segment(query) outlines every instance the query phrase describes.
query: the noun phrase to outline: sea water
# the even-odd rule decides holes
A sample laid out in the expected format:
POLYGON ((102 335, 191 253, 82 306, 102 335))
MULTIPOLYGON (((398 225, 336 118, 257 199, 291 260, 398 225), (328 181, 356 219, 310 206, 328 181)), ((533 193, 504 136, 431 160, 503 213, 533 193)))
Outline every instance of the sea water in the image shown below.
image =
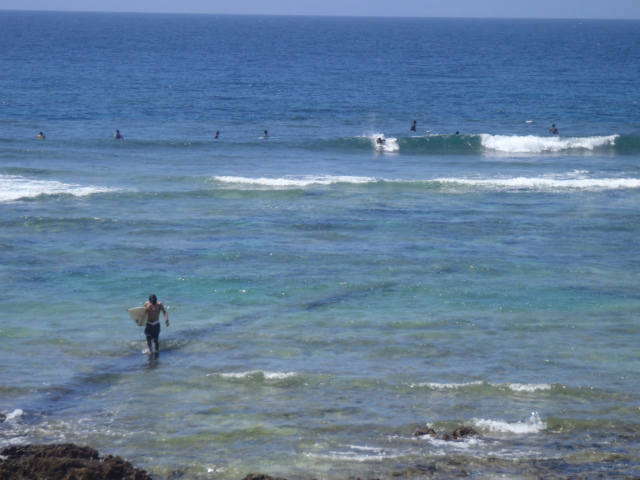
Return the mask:
POLYGON ((640 219, 640 23, 636 21, 477 20, 93 14, 5 12, 0 12, 0 407, 0 445, 72 441, 125 457, 159 478, 238 479, 253 471, 291 478, 341 479, 359 477, 520 478, 566 476, 621 478, 640 476, 639 328, 640 219), (143 331, 130 320, 126 309, 141 305, 154 292, 169 310, 170 326, 162 325, 159 356, 149 356, 143 331), (417 428, 432 427, 439 435, 465 425, 482 434, 456 441, 413 435, 417 428))

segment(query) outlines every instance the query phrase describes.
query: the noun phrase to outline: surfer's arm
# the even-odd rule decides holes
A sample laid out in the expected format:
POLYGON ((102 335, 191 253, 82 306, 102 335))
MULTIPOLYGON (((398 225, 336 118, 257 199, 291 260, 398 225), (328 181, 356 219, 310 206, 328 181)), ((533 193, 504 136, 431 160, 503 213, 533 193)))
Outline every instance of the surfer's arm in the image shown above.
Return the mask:
POLYGON ((164 307, 164 306, 161 302, 160 304, 160 308, 164 315, 166 320, 166 326, 169 326, 169 318, 168 313, 164 307))

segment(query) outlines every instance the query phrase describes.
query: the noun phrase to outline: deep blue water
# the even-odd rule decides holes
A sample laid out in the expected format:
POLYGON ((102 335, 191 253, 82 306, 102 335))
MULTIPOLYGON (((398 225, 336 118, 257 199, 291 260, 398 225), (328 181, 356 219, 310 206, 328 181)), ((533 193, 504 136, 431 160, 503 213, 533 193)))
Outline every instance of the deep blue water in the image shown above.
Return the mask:
POLYGON ((634 477, 640 468, 640 415, 637 354, 640 256, 638 209, 640 200, 639 21, 493 20, 270 17, 0 12, 0 413, 0 444, 73 441, 126 457, 158 477, 239 479, 254 471, 291 478, 408 477, 457 478, 463 470, 474 478, 634 477), (172 325, 161 332, 161 355, 149 358, 143 332, 129 319, 126 309, 141 305, 152 292, 168 307, 172 325), (483 435, 455 442, 411 435, 420 426, 449 432, 465 424, 483 435))

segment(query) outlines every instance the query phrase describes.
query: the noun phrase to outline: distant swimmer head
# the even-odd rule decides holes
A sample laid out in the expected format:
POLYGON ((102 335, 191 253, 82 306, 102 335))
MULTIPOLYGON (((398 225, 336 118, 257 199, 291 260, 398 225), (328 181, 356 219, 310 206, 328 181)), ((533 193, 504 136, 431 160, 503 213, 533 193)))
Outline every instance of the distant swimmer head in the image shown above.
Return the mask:
POLYGON ((151 294, 149 297, 149 301, 153 304, 157 304, 157 298, 155 294, 151 294))

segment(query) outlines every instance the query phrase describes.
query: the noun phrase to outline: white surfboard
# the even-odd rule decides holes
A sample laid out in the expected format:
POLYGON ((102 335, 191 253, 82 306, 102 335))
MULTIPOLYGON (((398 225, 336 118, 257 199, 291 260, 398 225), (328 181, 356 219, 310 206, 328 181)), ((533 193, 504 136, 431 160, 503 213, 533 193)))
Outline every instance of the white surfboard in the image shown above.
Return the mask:
POLYGON ((129 309, 128 312, 131 317, 137 325, 142 326, 146 326, 148 319, 148 313, 145 307, 134 307, 136 308, 129 309))

